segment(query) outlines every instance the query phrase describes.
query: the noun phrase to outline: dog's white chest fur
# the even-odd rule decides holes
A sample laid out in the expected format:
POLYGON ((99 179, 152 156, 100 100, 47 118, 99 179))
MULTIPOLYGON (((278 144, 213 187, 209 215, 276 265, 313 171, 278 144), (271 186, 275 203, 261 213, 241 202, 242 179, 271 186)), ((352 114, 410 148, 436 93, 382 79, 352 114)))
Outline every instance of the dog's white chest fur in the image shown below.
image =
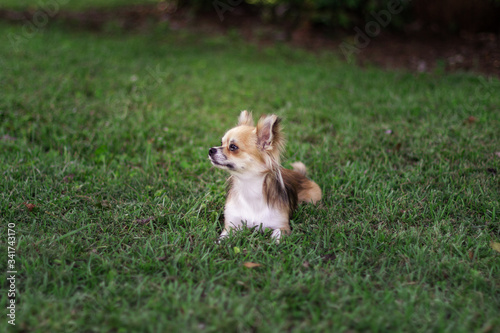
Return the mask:
POLYGON ((282 211, 269 206, 264 198, 263 188, 264 176, 259 176, 252 179, 247 179, 241 180, 235 177, 232 184, 231 193, 226 203, 225 210, 225 216, 226 224, 234 228, 238 228, 245 224, 248 227, 262 226, 262 228, 269 228, 277 230, 287 225, 288 221, 288 215, 282 211))

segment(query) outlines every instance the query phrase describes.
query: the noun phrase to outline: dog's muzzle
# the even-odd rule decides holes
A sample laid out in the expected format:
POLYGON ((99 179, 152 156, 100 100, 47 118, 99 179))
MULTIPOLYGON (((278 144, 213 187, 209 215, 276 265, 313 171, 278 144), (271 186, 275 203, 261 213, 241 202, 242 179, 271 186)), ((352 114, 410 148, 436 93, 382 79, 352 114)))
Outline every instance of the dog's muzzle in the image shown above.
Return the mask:
POLYGON ((218 167, 227 168, 233 171, 235 167, 233 163, 229 163, 227 162, 227 158, 223 153, 218 150, 223 148, 221 147, 213 147, 209 149, 209 158, 214 166, 218 167))
POLYGON ((209 149, 209 156, 212 157, 217 153, 217 148, 212 147, 212 148, 209 149))

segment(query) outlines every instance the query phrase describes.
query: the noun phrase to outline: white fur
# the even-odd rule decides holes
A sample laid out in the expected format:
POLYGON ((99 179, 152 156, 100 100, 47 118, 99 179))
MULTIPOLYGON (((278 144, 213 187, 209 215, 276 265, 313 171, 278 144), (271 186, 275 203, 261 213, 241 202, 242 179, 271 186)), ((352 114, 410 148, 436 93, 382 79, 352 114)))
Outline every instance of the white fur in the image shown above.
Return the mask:
MULTIPOLYGON (((225 225, 231 228, 238 229, 245 225, 250 228, 262 226, 263 229, 273 229, 273 237, 278 241, 281 236, 281 232, 280 228, 288 226, 288 216, 286 213, 271 207, 266 203, 263 192, 264 175, 260 174, 245 177, 233 175, 233 182, 231 190, 231 194, 226 203, 225 208, 225 225)), ((224 230, 220 236, 222 238, 227 235, 227 230, 224 230)))

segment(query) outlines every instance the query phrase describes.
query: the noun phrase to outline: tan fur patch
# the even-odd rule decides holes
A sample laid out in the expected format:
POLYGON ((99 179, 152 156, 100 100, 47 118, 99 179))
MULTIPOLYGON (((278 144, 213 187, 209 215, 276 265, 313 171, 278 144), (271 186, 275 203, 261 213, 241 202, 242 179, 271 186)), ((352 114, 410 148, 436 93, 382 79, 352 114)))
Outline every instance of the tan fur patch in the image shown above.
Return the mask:
POLYGON ((313 181, 309 180, 308 184, 303 190, 298 193, 298 197, 299 203, 303 202, 316 204, 317 202, 321 200, 322 196, 322 192, 319 186, 313 181))
POLYGON ((254 126, 241 125, 230 130, 226 134, 223 139, 224 154, 236 157, 242 153, 246 153, 250 155, 260 163, 263 163, 263 158, 257 147, 257 138, 254 126), (231 151, 230 148, 231 143, 233 143, 239 148, 235 151, 231 151))
POLYGON ((296 171, 283 168, 280 168, 280 174, 276 173, 269 172, 264 183, 264 194, 269 205, 282 209, 288 208, 290 216, 300 202, 304 202, 316 204, 320 200, 322 195, 320 187, 313 181, 304 176, 304 174, 296 171), (283 181, 284 189, 281 184, 279 177, 280 175, 283 181))
POLYGON ((253 126, 254 124, 252 115, 251 111, 250 113, 245 110, 246 111, 242 111, 238 119, 238 124, 239 126, 244 125, 253 126))

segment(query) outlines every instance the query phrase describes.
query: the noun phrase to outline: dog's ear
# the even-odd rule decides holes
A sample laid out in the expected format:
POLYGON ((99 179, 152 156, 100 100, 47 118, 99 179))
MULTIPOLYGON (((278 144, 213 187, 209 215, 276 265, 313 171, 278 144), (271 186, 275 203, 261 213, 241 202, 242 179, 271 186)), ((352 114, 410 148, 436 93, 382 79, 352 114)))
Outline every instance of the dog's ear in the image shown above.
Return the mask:
POLYGON ((265 150, 273 150, 273 148, 277 148, 278 152, 281 152, 284 142, 281 132, 281 128, 280 124, 281 120, 278 116, 274 115, 267 116, 263 115, 259 120, 257 127, 257 131, 258 145, 260 149, 265 150))
POLYGON ((246 110, 241 112, 239 117, 238 120, 238 126, 244 125, 253 126, 254 124, 252 116, 252 114, 248 112, 246 110))

